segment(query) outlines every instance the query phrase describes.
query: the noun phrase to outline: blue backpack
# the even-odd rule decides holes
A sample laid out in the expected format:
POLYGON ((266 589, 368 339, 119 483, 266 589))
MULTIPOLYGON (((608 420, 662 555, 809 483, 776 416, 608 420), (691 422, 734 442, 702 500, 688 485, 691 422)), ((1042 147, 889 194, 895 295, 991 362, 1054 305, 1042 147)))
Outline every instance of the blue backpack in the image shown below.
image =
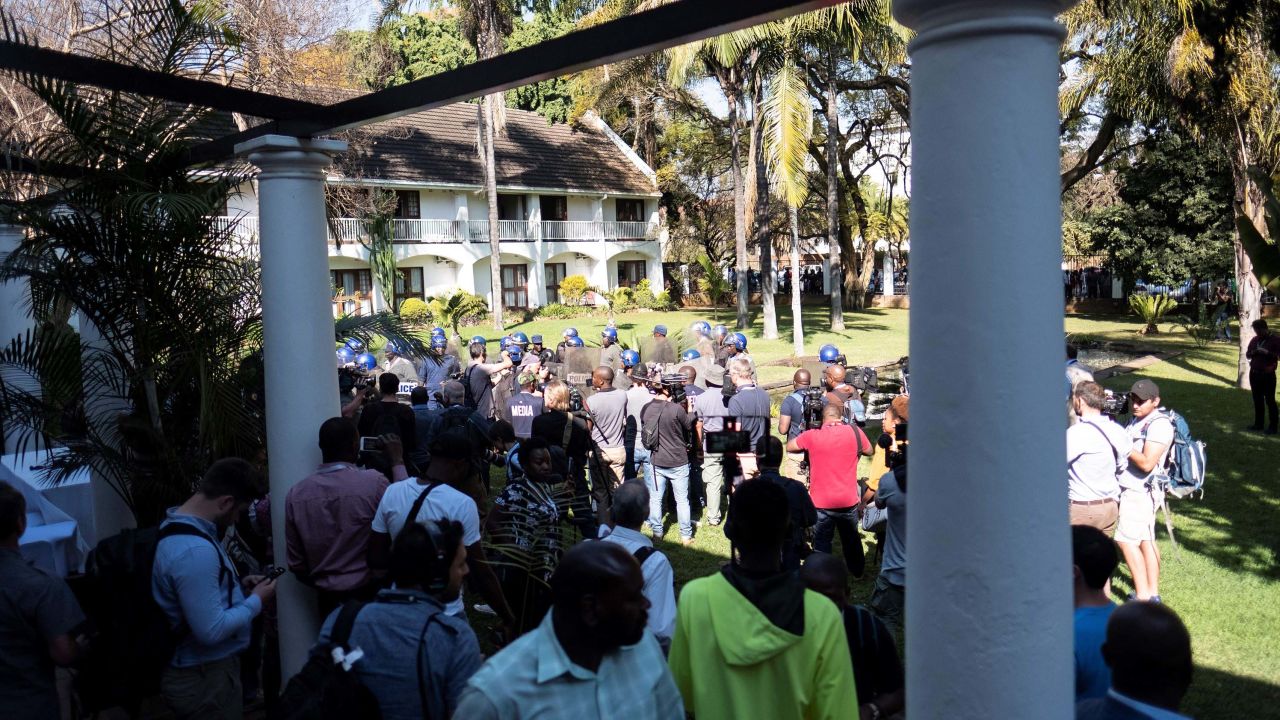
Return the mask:
POLYGON ((1173 423, 1175 435, 1172 447, 1169 452, 1166 473, 1166 483, 1164 489, 1167 494, 1179 498, 1185 498, 1198 492, 1202 498, 1206 467, 1206 456, 1205 443, 1192 437, 1186 419, 1177 412, 1161 407, 1159 411, 1173 423))

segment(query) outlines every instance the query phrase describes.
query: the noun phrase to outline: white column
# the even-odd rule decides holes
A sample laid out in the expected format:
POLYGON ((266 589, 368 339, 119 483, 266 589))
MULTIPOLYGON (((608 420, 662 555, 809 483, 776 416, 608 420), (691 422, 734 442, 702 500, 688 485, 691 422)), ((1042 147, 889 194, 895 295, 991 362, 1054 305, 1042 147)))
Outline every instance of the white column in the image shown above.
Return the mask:
POLYGON ((528 206, 526 212, 526 223, 534 241, 528 291, 531 306, 543 307, 548 303, 545 275, 546 254, 541 221, 540 196, 535 194, 526 195, 526 202, 528 206))
POLYGON ((888 249, 886 247, 882 265, 882 293, 886 298, 895 295, 894 286, 894 264, 893 259, 888 249))
MULTIPOLYGON (((326 227, 323 183, 332 155, 346 150, 346 142, 267 135, 236 146, 237 153, 259 168, 262 303, 269 471, 275 558, 286 558, 284 510, 288 490, 313 471, 321 460, 315 434, 323 421, 339 414, 337 377, 334 367, 334 325, 330 310, 328 259, 324 240, 326 227)), ((313 593, 289 573, 281 578, 278 593, 280 648, 283 677, 287 680, 301 668, 320 628, 313 593)))
POLYGON ((898 19, 918 33, 911 45, 913 170, 911 339, 912 409, 906 608, 907 703, 912 717, 968 719, 999 717, 1062 720, 1074 717, 1071 573, 1068 525, 1062 487, 1065 424, 1061 408, 1063 315, 1059 269, 1061 260, 1057 94, 1059 42, 1064 32, 1053 17, 1071 3, 1054 0, 896 0, 893 8, 898 19), (1006 268, 1000 283, 956 283, 958 278, 989 277, 993 257, 1006 268))
POLYGON ((824 256, 821 264, 821 268, 823 280, 823 293, 828 295, 832 292, 831 275, 831 269, 830 260, 824 256))

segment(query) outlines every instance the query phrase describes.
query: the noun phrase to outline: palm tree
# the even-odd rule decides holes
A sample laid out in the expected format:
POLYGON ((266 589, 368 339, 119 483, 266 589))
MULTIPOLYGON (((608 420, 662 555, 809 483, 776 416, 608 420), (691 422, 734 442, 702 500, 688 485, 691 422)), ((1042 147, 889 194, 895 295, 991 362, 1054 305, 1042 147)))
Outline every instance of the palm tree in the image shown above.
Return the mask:
POLYGON ((457 290, 449 295, 431 298, 427 302, 428 310, 433 321, 441 326, 450 328, 456 341, 461 345, 462 341, 459 328, 466 318, 481 315, 488 309, 478 296, 462 290, 457 290))

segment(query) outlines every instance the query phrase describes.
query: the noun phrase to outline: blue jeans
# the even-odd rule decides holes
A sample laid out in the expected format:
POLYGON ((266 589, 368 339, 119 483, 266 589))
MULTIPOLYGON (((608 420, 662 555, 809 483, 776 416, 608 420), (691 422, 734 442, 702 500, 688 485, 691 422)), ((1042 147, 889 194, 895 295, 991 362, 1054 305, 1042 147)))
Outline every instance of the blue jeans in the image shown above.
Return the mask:
POLYGON ((849 572, 855 578, 861 578, 865 567, 865 558, 857 523, 856 511, 853 507, 836 509, 817 509, 817 521, 814 531, 814 550, 831 555, 835 533, 839 532, 844 561, 849 572))
POLYGON ((651 451, 643 447, 638 439, 632 451, 631 458, 626 470, 625 479, 635 479, 644 481, 648 487, 653 488, 653 467, 651 459, 651 451))
POLYGON ((672 468, 662 468, 651 465, 653 481, 646 483, 650 493, 650 513, 649 522, 654 538, 660 538, 664 535, 662 506, 666 488, 669 482, 676 500, 677 516, 681 538, 692 538, 693 531, 688 493, 689 487, 689 464, 672 468))

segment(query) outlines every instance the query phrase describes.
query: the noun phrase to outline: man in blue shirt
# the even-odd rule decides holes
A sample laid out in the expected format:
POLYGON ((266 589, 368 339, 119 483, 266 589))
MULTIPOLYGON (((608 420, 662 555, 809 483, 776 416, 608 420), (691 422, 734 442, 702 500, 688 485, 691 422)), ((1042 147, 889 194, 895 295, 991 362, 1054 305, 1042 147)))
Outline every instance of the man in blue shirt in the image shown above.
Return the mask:
MULTIPOLYGON (((793 392, 783 399, 779 413, 779 432, 785 436, 785 443, 794 440, 807 429, 804 419, 804 391, 810 388, 812 379, 809 370, 799 369, 793 375, 793 392)), ((804 458, 804 452, 787 454, 782 469, 782 475, 794 479, 802 477, 800 465, 804 458)), ((824 396, 823 405, 827 404, 824 396)))
POLYGON ((1076 700, 1104 697, 1111 684, 1111 673, 1102 656, 1101 648, 1105 639, 1107 623, 1115 607, 1107 593, 1107 584, 1118 564, 1117 546, 1107 534, 1096 528, 1085 525, 1072 525, 1072 536, 1074 612, 1074 643, 1076 700))
POLYGON ((444 383, 453 375, 461 371, 459 360, 456 355, 447 352, 447 339, 442 335, 432 336, 430 347, 431 351, 424 359, 419 369, 419 376, 427 392, 429 409, 438 409, 442 405, 434 398, 444 383))
MULTIPOLYGON (((483 661, 477 638, 465 619, 448 615, 444 606, 460 597, 462 581, 468 571, 462 525, 455 520, 407 524, 394 540, 389 567, 393 588, 381 590, 374 601, 360 608, 349 639, 352 647, 363 651, 363 657, 353 666, 358 678, 378 700, 383 720, 414 720, 452 717, 462 690, 483 661)), ((328 616, 319 635, 320 645, 328 642, 340 608, 328 616)))
POLYGON ((1105 697, 1081 700, 1076 707, 1076 720, 1189 720, 1177 711, 1191 683, 1193 669, 1191 644, 1188 631, 1178 616, 1165 605, 1146 601, 1132 601, 1116 608, 1108 622, 1102 653, 1111 672, 1111 686, 1105 697))
POLYGON ((743 480, 755 478, 759 472, 757 455, 762 449, 761 441, 770 434, 771 403, 767 392, 757 387, 753 378, 754 371, 749 359, 736 357, 730 361, 727 369, 730 376, 728 380, 735 384, 737 391, 727 404, 728 415, 736 418, 737 430, 749 432, 752 452, 738 454, 743 480))
POLYGON ((177 718, 241 718, 243 701, 238 655, 250 645, 250 624, 276 592, 275 581, 259 576, 239 578, 219 539, 224 531, 235 524, 243 511, 264 492, 261 476, 253 466, 241 459, 229 458, 215 462, 201 479, 197 491, 182 506, 168 510, 155 555, 152 578, 152 595, 179 637, 172 661, 161 677, 161 693, 177 718))

